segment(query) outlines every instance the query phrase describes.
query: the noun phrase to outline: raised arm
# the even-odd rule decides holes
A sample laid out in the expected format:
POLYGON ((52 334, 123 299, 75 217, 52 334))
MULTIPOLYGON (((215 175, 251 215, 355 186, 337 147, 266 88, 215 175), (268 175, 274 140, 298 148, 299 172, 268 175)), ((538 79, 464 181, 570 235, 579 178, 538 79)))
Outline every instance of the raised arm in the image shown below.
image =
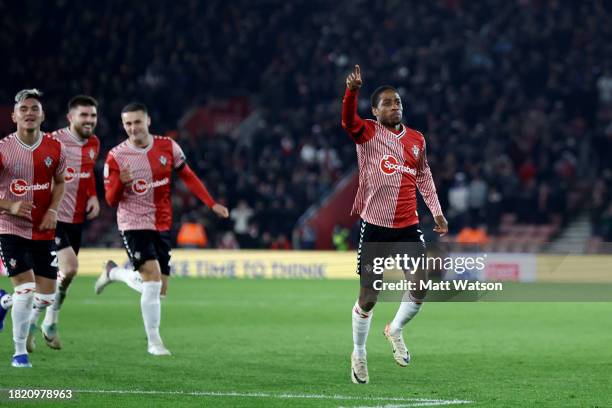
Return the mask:
POLYGON ((359 90, 362 85, 361 71, 359 65, 355 65, 355 71, 348 74, 346 81, 347 86, 343 100, 342 111, 342 126, 356 144, 364 143, 371 139, 375 133, 375 128, 373 122, 361 119, 357 112, 358 96, 359 90))

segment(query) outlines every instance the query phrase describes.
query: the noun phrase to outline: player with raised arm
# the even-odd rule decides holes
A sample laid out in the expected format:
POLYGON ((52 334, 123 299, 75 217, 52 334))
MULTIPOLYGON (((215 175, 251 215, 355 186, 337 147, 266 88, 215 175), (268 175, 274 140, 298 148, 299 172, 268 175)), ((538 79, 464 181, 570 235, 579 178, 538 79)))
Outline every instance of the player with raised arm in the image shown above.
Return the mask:
MULTIPOLYGON (((100 142, 94 133, 97 122, 97 111, 98 103, 92 96, 78 95, 69 100, 67 118, 70 126, 55 131, 51 134, 62 142, 66 156, 65 187, 64 197, 59 208, 55 239, 59 264, 59 272, 55 300, 53 306, 47 308, 41 330, 46 344, 53 349, 62 349, 57 326, 61 307, 65 299, 67 291, 78 270, 78 255, 81 245, 83 225, 85 219, 90 220, 98 216, 100 208, 95 186, 94 166, 99 153, 100 142)), ((30 321, 30 330, 27 343, 28 352, 33 352, 35 348, 34 336, 37 329, 38 315, 34 309, 30 321)))
POLYGON ((63 196, 64 184, 65 157, 61 142, 49 134, 42 133, 40 128, 45 116, 40 100, 42 95, 37 89, 26 89, 17 93, 12 118, 18 130, 0 141, 0 254, 15 290, 9 302, 4 295, 2 308, 6 309, 12 305, 13 335, 15 350, 12 360, 12 367, 31 367, 26 348, 30 314, 40 312, 54 303, 57 274, 57 259, 54 241, 59 206, 63 196))
MULTIPOLYGON (((363 83, 360 68, 357 64, 354 71, 348 75, 342 109, 342 126, 356 145, 359 169, 359 184, 352 212, 361 216, 361 223, 357 265, 357 271, 361 276, 360 295, 352 310, 352 322, 354 347, 351 357, 351 378, 354 383, 363 384, 369 381, 365 346, 378 293, 373 287, 372 269, 361 267, 369 261, 360 259, 364 243, 385 242, 415 242, 424 254, 425 246, 417 212, 416 189, 420 192, 434 217, 436 225, 434 231, 443 235, 448 232, 447 222, 441 210, 431 172, 427 162, 425 140, 422 134, 405 126, 402 122, 403 109, 400 96, 395 88, 385 85, 376 89, 371 96, 371 108, 376 120, 360 118, 357 112, 358 93, 363 83)), ((402 336, 402 329, 419 311, 424 297, 422 293, 408 293, 406 301, 402 301, 394 319, 385 328, 384 335, 391 344, 395 361, 404 368, 409 362, 410 357, 402 336)))
POLYGON ((148 131, 151 121, 145 104, 131 103, 123 108, 121 117, 128 139, 112 149, 107 156, 104 171, 105 198, 110 206, 118 206, 117 221, 124 245, 134 269, 139 271, 142 282, 133 282, 133 272, 119 267, 112 261, 108 261, 95 286, 95 292, 99 294, 112 281, 122 281, 141 292, 141 309, 148 341, 148 353, 155 355, 170 355, 159 334, 160 318, 160 295, 166 293, 170 271, 170 229, 172 224, 171 181, 172 172, 176 171, 189 190, 220 217, 226 218, 230 215, 228 209, 213 199, 202 182, 187 164, 182 150, 175 141, 167 137, 151 135, 148 131))

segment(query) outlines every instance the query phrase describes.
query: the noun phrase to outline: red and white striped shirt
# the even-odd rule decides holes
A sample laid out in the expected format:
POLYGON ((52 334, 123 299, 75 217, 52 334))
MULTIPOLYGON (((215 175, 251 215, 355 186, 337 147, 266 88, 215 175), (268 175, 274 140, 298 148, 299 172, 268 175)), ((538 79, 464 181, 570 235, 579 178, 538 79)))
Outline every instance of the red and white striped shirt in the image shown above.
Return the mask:
POLYGON ((64 146, 67 165, 65 175, 65 193, 58 212, 58 220, 67 223, 83 223, 85 219, 86 204, 89 198, 96 195, 94 171, 95 162, 98 156, 100 147, 100 140, 94 135, 84 140, 78 139, 67 127, 53 132, 53 136, 60 140, 64 146))
POLYGON ((56 230, 39 230, 38 228, 50 204, 52 197, 53 177, 64 174, 66 166, 64 151, 61 142, 49 134, 42 134, 38 141, 32 146, 25 145, 14 132, 0 141, 0 200, 32 202, 35 206, 31 212, 32 220, 12 215, 6 211, 0 211, 0 234, 10 234, 33 240, 53 240, 56 230))
POLYGON ((167 137, 151 135, 152 141, 145 149, 134 146, 130 141, 126 140, 112 149, 108 154, 104 169, 104 184, 107 191, 118 186, 121 182, 119 178, 120 171, 129 167, 133 176, 133 182, 124 188, 118 205, 117 220, 119 230, 150 230, 165 231, 171 229, 172 219, 172 205, 170 197, 172 170, 177 169, 185 164, 185 156, 179 145, 173 140, 167 137))
POLYGON ((390 228, 402 228, 419 223, 417 210, 416 187, 420 191, 428 207, 434 216, 443 215, 438 199, 434 182, 426 157, 426 146, 424 137, 421 133, 401 125, 401 131, 396 134, 378 122, 370 119, 364 120, 357 115, 357 101, 358 91, 347 90, 343 100, 342 125, 356 144, 359 169, 359 185, 352 212, 359 215, 368 223, 390 228))

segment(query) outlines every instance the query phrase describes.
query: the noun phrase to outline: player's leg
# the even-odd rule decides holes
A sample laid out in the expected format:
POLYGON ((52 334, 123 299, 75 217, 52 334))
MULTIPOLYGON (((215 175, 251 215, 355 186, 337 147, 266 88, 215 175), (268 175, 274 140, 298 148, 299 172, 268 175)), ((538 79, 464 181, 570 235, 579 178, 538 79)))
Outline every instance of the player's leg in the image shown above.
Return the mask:
POLYGON ((171 240, 170 231, 160 232, 157 235, 157 239, 155 243, 155 247, 158 259, 160 266, 162 282, 161 293, 161 298, 164 299, 167 293, 169 280, 171 269, 170 265, 171 253, 171 240))
POLYGON ((352 309, 352 319, 353 351, 351 355, 351 378, 354 383, 363 384, 369 382, 369 376, 367 368, 367 362, 366 343, 370 328, 373 314, 373 309, 376 303, 378 292, 373 287, 372 253, 365 248, 366 244, 376 239, 377 227, 362 220, 361 222, 357 261, 357 272, 360 276, 360 289, 359 296, 352 309))
MULTIPOLYGON (((420 288, 419 282, 427 279, 427 270, 424 268, 419 268, 413 273, 407 272, 405 278, 409 281, 417 283, 415 291, 407 291, 404 295, 394 319, 385 327, 384 334, 387 339, 391 344, 394 358, 398 365, 404 367, 408 365, 410 361, 410 354, 406 346, 403 338, 402 331, 406 324, 414 318, 421 308, 426 295, 426 291, 420 288)), ((418 226, 414 226, 404 229, 401 239, 403 242, 402 246, 404 250, 409 252, 411 257, 425 257, 426 251, 422 233, 418 226)))
POLYGON ((47 307, 44 320, 41 329, 42 333, 47 345, 54 349, 61 349, 61 343, 57 326, 61 307, 65 299, 69 286, 76 275, 78 271, 78 260, 77 256, 81 243, 82 230, 80 224, 76 224, 58 223, 55 241, 57 248, 58 261, 59 269, 54 303, 52 307, 47 307))
POLYGON ((26 344, 29 330, 29 320, 36 287, 34 274, 32 268, 11 277, 11 281, 14 287, 13 302, 11 313, 13 328, 13 338, 15 349, 12 361, 13 368, 32 367, 29 362, 26 344))
POLYGON ((32 257, 30 253, 29 241, 21 237, 7 234, 2 234, 0 237, 0 255, 10 278, 14 289, 11 301, 12 305, 11 313, 12 323, 13 339, 15 347, 15 352, 12 359, 12 367, 31 367, 28 357, 26 347, 26 341, 28 333, 30 312, 32 308, 32 304, 35 290, 35 280, 33 269, 32 257))
POLYGON ((36 291, 33 301, 33 306, 31 311, 29 320, 30 324, 27 340, 27 344, 28 352, 33 352, 35 348, 34 336, 37 330, 37 324, 41 313, 49 307, 52 307, 55 301, 55 295, 57 284, 57 267, 58 263, 57 254, 53 241, 31 241, 30 244, 33 261, 33 270, 35 275, 36 291))
POLYGON ((59 310, 63 304, 66 294, 71 283, 75 277, 78 271, 78 254, 80 250, 82 239, 82 224, 78 224, 58 223, 58 227, 56 231, 56 242, 61 241, 57 244, 59 267, 59 277, 57 294, 55 303, 53 309, 59 310), (58 232, 60 230, 64 231, 60 239, 58 232))
POLYGON ((129 257, 132 264, 139 272, 142 280, 141 287, 141 308, 143 320, 148 341, 148 352, 154 355, 169 355, 170 353, 164 346, 159 332, 161 313, 161 307, 160 296, 162 284, 162 266, 160 266, 159 257, 156 244, 159 240, 159 234, 157 231, 145 230, 122 231, 123 240, 129 257))
POLYGON ((104 263, 102 273, 96 282, 94 289, 96 294, 101 294, 105 287, 114 282, 122 282, 132 289, 139 293, 142 293, 142 281, 140 273, 132 269, 119 267, 113 260, 109 260, 104 263))
POLYGON ((139 271, 142 277, 142 284, 141 305, 142 315, 148 342, 148 353, 155 355, 169 355, 170 353, 164 346, 159 332, 161 316, 161 305, 160 296, 162 284, 161 279, 161 270, 159 262, 155 259, 147 260, 139 267, 139 271))
MULTIPOLYGON (((100 294, 106 286, 113 282, 122 282, 137 292, 142 293, 142 281, 140 273, 138 271, 138 266, 143 258, 140 249, 140 245, 149 245, 150 243, 146 241, 149 237, 146 231, 136 231, 120 231, 123 243, 129 258, 133 266, 133 269, 122 268, 113 261, 109 260, 104 264, 102 273, 95 283, 94 289, 96 294, 100 294)), ((152 244, 152 249, 153 253, 155 252, 152 244)))

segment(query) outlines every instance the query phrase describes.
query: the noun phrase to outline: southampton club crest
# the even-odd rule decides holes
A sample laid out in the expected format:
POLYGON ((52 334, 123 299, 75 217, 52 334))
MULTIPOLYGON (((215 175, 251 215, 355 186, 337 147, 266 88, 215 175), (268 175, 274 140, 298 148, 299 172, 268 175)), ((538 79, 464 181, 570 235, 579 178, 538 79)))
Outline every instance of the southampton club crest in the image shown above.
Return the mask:
POLYGON ((415 159, 418 159, 420 149, 419 151, 419 149, 417 145, 413 145, 412 150, 413 156, 414 154, 415 159))
POLYGON ((95 156, 95 152, 93 148, 92 147, 89 151, 89 156, 91 160, 93 160, 95 156))
POLYGON ((167 160, 165 156, 160 156, 159 160, 162 165, 162 166, 166 166, 167 162, 167 160))
POLYGON ((47 167, 51 167, 51 166, 53 162, 53 160, 48 156, 47 156, 44 161, 44 162, 47 167))
POLYGON ((12 257, 9 261, 9 264, 13 270, 17 265, 17 260, 13 258, 12 257))

